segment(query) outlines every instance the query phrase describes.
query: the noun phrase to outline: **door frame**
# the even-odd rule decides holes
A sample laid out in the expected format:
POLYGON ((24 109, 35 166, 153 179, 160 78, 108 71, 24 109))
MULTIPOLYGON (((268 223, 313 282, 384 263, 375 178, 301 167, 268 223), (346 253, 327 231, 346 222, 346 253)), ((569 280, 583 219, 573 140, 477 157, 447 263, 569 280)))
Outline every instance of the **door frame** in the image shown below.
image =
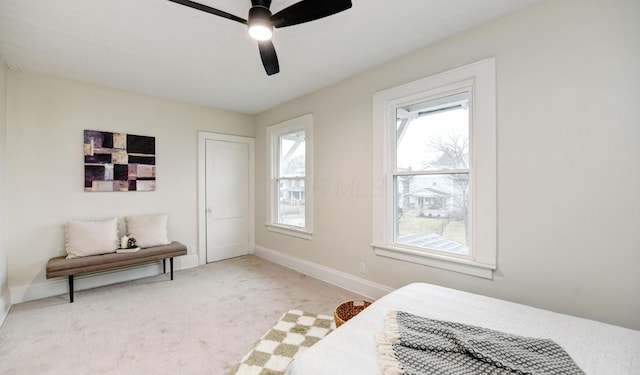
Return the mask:
POLYGON ((198 131, 198 236, 198 264, 202 265, 206 264, 206 249, 207 243, 206 239, 207 229, 206 204, 206 140, 222 141, 247 144, 249 152, 248 200, 249 230, 249 254, 253 254, 255 246, 255 166, 255 156, 255 142, 254 138, 222 134, 203 131, 198 131))

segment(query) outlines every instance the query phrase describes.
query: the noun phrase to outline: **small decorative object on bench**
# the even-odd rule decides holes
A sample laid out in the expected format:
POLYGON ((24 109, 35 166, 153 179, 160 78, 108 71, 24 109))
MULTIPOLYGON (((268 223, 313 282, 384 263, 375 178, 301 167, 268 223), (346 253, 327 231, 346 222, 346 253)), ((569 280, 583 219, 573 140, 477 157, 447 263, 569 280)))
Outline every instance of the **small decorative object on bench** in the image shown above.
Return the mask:
MULTIPOLYGON (((143 222, 156 224, 156 227, 148 226, 151 233, 145 237, 146 245, 129 249, 119 249, 120 243, 117 232, 117 218, 101 221, 87 222, 71 221, 66 223, 67 256, 60 256, 49 259, 46 268, 46 278, 68 276, 69 284, 70 302, 73 302, 73 281, 75 275, 83 274, 141 264, 161 260, 163 265, 163 273, 166 273, 165 259, 170 259, 170 266, 171 280, 173 280, 173 257, 187 254, 187 247, 178 241, 169 242, 166 234, 167 222, 167 216, 162 214, 160 218, 147 216, 143 217, 143 222), (160 237, 156 237, 159 233, 160 237)), ((134 222, 134 227, 138 217, 127 217, 127 223, 134 222)), ((127 241, 127 245, 131 242, 127 241)))
POLYGON ((127 253, 132 253, 141 250, 141 248, 139 247, 131 247, 127 248, 123 248, 116 250, 116 253, 120 254, 127 253))
POLYGON ((139 251, 141 248, 138 246, 136 246, 136 242, 135 238, 131 237, 123 236, 121 239, 121 248, 117 250, 116 249, 116 253, 130 253, 139 251))

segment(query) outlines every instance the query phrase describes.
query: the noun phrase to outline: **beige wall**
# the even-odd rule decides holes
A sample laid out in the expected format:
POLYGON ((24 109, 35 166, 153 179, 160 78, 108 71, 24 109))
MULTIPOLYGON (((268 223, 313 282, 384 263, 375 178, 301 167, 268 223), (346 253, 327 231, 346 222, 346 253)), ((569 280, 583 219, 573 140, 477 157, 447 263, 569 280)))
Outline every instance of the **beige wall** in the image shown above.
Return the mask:
POLYGON ((257 160, 256 245, 336 269, 395 288, 417 280, 447 286, 615 324, 640 329, 640 231, 636 228, 640 222, 640 105, 640 44, 636 35, 640 35, 640 1, 554 0, 473 30, 258 115, 256 120, 257 160), (492 281, 376 256, 371 246, 372 142, 372 96, 375 92, 492 56, 496 56, 498 98, 498 268, 492 281), (312 242, 266 231, 264 226, 266 205, 265 168, 265 127, 309 112, 314 114, 315 229, 312 242), (367 263, 367 274, 359 274, 359 262, 367 263))
POLYGON ((70 219, 90 220, 129 215, 164 213, 169 214, 169 234, 171 239, 178 240, 189 246, 191 254, 197 254, 197 130, 254 137, 253 117, 209 108, 202 107, 66 80, 9 70, 8 83, 7 163, 9 204, 9 280, 12 296, 29 295, 28 290, 45 283, 45 266, 48 258, 64 254, 64 235, 63 224, 70 219), (82 142, 84 129, 108 131, 151 136, 156 137, 157 171, 157 190, 153 192, 132 192, 88 193, 83 191, 84 175, 82 142))
POLYGON ((7 186, 6 163, 7 158, 6 149, 7 151, 6 134, 7 125, 6 121, 7 107, 7 66, 0 55, 0 324, 4 319, 10 305, 10 299, 8 285, 8 273, 7 262, 8 258, 7 223, 7 186))

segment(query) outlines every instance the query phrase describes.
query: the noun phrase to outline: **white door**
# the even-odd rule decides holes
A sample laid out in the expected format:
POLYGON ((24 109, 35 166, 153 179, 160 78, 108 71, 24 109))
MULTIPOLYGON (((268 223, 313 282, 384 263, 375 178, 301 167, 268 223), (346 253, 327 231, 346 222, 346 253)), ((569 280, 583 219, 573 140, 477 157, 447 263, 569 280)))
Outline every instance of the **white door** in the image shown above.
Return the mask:
POLYGON ((211 262, 248 254, 250 249, 249 196, 249 145, 245 143, 206 139, 205 179, 206 189, 206 261, 211 262))

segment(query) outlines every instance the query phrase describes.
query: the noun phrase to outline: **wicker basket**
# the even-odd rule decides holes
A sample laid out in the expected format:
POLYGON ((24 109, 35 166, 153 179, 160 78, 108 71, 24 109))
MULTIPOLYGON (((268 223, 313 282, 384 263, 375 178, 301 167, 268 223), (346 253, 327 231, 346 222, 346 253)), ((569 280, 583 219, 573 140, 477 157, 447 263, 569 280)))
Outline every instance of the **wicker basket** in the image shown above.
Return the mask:
POLYGON ((334 317, 336 325, 336 329, 338 327, 348 320, 355 316, 367 307, 373 302, 365 300, 349 300, 351 301, 346 301, 337 306, 334 312, 334 317))

